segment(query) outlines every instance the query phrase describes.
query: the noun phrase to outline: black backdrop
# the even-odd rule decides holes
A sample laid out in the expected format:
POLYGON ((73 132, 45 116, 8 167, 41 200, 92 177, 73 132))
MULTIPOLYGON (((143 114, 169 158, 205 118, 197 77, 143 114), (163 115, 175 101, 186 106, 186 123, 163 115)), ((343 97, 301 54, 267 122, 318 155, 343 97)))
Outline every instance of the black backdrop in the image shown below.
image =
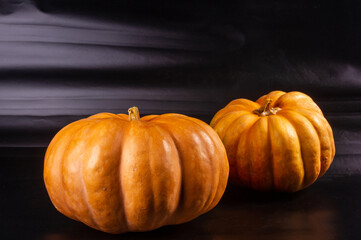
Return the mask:
MULTIPOLYGON (((215 112, 232 99, 242 97, 254 100, 271 90, 302 91, 310 95, 320 106, 334 129, 337 154, 352 156, 361 153, 361 127, 360 123, 361 101, 361 13, 361 1, 306 1, 227 1, 222 3, 217 1, 144 1, 101 1, 39 0, 35 1, 19 0, 0 0, 0 147, 46 147, 54 134, 62 127, 70 122, 95 113, 104 111, 125 113, 128 107, 135 105, 139 107, 142 115, 176 112, 196 117, 209 122, 215 112)), ((347 164, 356 163, 349 160, 347 164)))
POLYGON ((361 144, 361 0, 294 0, 185 1, 73 0, 0 0, 0 239, 32 239, 29 234, 45 239, 118 239, 91 230, 64 217, 53 208, 47 195, 42 178, 43 159, 46 147, 56 132, 72 121, 100 112, 126 113, 128 108, 135 105, 139 107, 142 115, 175 112, 199 118, 209 123, 215 112, 233 99, 242 97, 254 100, 272 90, 301 91, 311 96, 323 110, 334 131, 336 146, 336 157, 327 174, 310 188, 293 195, 277 195, 256 193, 228 187, 220 206, 206 216, 181 226, 164 228, 144 235, 122 235, 131 238, 180 239, 226 237, 257 239, 338 239, 357 239, 361 234, 358 224, 361 220, 360 202, 361 144))

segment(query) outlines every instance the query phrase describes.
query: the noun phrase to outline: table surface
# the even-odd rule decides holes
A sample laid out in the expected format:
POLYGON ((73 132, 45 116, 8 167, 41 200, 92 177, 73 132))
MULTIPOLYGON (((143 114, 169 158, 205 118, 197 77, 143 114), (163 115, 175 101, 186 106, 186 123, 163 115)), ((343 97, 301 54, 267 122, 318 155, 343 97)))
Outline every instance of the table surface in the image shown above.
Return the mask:
MULTIPOLYGON (((0 217, 0 239, 49 239, 53 240, 78 239, 255 239, 259 240, 266 239, 290 240, 297 239, 315 239, 319 240, 332 239, 360 239, 361 233, 361 191, 361 174, 335 174, 331 167, 328 173, 307 189, 292 194, 280 193, 263 193, 240 188, 229 183, 224 196, 216 208, 192 221, 181 225, 167 226, 150 232, 136 233, 128 233, 120 235, 113 235, 94 230, 79 222, 69 219, 58 212, 52 205, 46 191, 42 177, 44 149, 40 148, 14 148, 12 149, 0 149, 0 168, 1 190, 0 204, 1 208, 0 217)), ((335 161, 340 161, 342 157, 336 156, 335 161)))

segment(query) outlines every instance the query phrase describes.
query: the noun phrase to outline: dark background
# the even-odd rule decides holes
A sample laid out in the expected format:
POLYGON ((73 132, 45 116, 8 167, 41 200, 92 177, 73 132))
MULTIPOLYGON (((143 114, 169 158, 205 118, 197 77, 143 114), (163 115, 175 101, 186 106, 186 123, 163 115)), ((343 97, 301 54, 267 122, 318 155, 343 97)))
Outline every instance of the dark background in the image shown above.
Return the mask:
POLYGON ((49 239, 191 238, 220 239, 357 239, 361 231, 357 226, 361 221, 360 195, 361 181, 361 2, 356 0, 336 1, 329 0, 277 1, 264 0, 222 1, 173 1, 59 0, 0 0, 0 230, 5 239, 22 239, 28 238, 49 239), (42 180, 43 157, 48 144, 56 132, 68 123, 98 112, 126 113, 129 106, 138 106, 142 115, 175 112, 199 118, 209 123, 214 114, 232 99, 243 98, 254 100, 272 90, 301 91, 311 96, 320 107, 333 128, 336 145, 336 157, 330 169, 323 178, 309 188, 293 195, 285 194, 258 193, 229 185, 224 198, 216 209, 192 222, 178 226, 166 227, 150 233, 133 233, 120 236, 113 236, 95 231, 64 217, 52 207, 42 180))

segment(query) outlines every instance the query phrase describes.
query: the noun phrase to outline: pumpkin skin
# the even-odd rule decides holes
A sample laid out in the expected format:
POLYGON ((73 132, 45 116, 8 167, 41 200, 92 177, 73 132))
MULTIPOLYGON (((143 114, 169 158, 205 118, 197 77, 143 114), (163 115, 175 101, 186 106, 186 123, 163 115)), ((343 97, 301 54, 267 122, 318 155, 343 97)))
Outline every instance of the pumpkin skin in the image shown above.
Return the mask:
POLYGON ((227 157, 224 146, 218 136, 210 126, 200 120, 183 115, 177 114, 151 115, 140 118, 137 108, 133 107, 129 111, 129 116, 124 114, 100 113, 72 123, 66 126, 56 134, 47 149, 44 166, 44 181, 51 200, 56 209, 70 218, 80 221, 93 228, 110 233, 122 233, 130 231, 146 231, 155 229, 165 225, 184 223, 193 219, 215 207, 224 193, 228 179, 229 167, 227 157))
POLYGON ((273 91, 254 102, 246 99, 237 99, 232 101, 224 108, 217 112, 210 124, 219 135, 226 148, 230 166, 230 181, 242 186, 262 191, 294 192, 308 187, 326 172, 333 160, 335 153, 335 148, 332 130, 319 107, 309 96, 300 92, 293 92, 273 91))

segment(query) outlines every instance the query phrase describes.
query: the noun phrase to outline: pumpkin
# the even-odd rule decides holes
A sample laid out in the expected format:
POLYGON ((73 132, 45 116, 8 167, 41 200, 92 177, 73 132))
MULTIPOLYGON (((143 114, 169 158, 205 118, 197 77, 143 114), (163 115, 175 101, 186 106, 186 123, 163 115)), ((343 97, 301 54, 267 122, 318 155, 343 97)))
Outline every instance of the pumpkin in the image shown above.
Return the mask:
POLYGON ((308 187, 326 172, 333 160, 335 153, 335 148, 332 130, 319 107, 310 97, 303 93, 294 91, 293 92, 273 91, 254 102, 246 99, 237 99, 232 101, 225 107, 216 113, 210 124, 219 135, 226 148, 230 166, 230 181, 245 187, 263 191, 271 191, 294 192, 308 187))
POLYGON ((183 115, 177 114, 151 115, 140 118, 137 107, 129 108, 129 116, 124 114, 100 113, 72 123, 60 130, 52 140, 46 152, 44 167, 44 181, 51 200, 56 209, 70 218, 80 221, 93 228, 110 233, 121 233, 129 231, 146 231, 158 228, 164 225, 184 223, 191 220, 215 207, 219 201, 225 190, 228 178, 229 166, 224 146, 218 136, 210 126, 200 120, 183 115))

